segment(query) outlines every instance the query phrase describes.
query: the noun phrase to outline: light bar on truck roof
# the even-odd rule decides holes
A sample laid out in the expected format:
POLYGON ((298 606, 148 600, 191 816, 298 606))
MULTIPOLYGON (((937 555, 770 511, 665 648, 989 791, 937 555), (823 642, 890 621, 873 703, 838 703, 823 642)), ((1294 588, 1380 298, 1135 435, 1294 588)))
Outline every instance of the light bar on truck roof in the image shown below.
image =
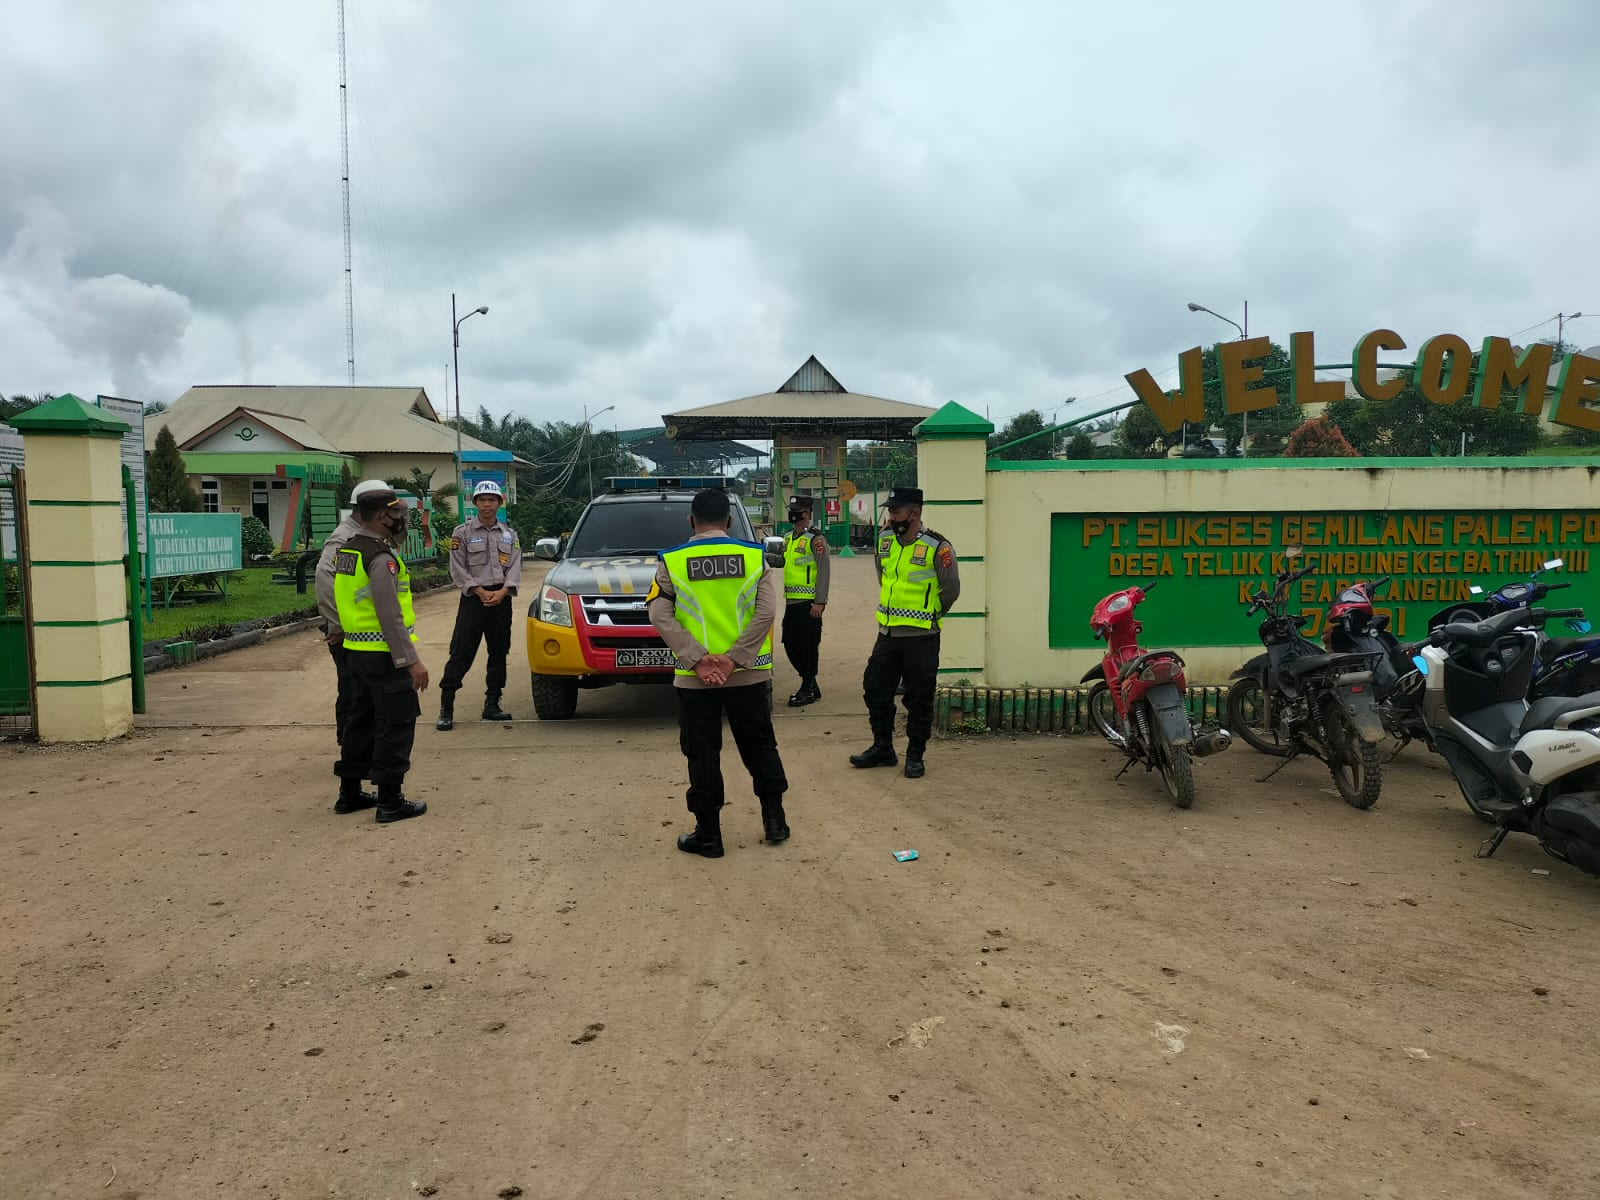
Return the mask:
POLYGON ((713 476, 674 476, 670 477, 638 476, 634 477, 610 477, 605 480, 608 490, 615 492, 643 492, 673 490, 727 489, 730 481, 727 477, 713 476))

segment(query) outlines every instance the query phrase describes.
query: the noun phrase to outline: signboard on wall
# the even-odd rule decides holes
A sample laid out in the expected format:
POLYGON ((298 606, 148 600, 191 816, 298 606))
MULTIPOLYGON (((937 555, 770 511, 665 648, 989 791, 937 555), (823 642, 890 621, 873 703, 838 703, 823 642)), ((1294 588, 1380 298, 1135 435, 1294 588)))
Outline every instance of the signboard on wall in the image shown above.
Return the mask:
MULTIPOLYGON (((15 512, 12 492, 8 489, 0 489, 0 556, 8 560, 15 560, 17 556, 15 533, 15 512)), ((23 437, 8 426, 0 426, 0 479, 10 480, 12 468, 20 468, 24 465, 23 437)))
POLYGON ((241 516, 237 514, 152 513, 148 519, 149 551, 147 561, 149 578, 155 578, 234 571, 242 568, 241 516))
POLYGON ((1097 601, 1117 589, 1160 581, 1140 612, 1146 643, 1193 647, 1243 645, 1255 641, 1259 616, 1244 616, 1250 593, 1284 569, 1283 548, 1299 544, 1312 573, 1293 586, 1289 609, 1309 616, 1305 635, 1319 638, 1328 604, 1353 582, 1391 577, 1373 607, 1390 615, 1390 629, 1402 640, 1424 637, 1430 616, 1448 605, 1473 601, 1472 584, 1489 591, 1530 574, 1549 558, 1565 559, 1561 580, 1573 585, 1559 597, 1562 607, 1587 607, 1600 596, 1591 555, 1600 542, 1600 514, 1559 510, 1270 513, 1053 514, 1051 533, 1049 643, 1056 649, 1096 648, 1087 621, 1097 601))
POLYGON ((138 511, 135 517, 139 538, 139 548, 142 554, 147 550, 147 507, 145 473, 144 414, 142 402, 101 395, 97 399, 97 404, 107 412, 128 424, 130 429, 122 436, 120 447, 122 464, 129 468, 134 483, 135 503, 138 511))

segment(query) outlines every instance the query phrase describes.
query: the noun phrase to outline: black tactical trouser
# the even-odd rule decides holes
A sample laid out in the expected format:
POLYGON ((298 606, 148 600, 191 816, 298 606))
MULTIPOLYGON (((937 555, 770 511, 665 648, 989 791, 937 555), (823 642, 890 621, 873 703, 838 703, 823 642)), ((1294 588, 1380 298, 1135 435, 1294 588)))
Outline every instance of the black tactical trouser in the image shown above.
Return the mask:
POLYGON ((919 754, 924 750, 932 729, 940 643, 939 635, 894 637, 880 632, 863 675, 864 698, 875 743, 891 746, 895 716, 894 704, 896 688, 904 681, 904 703, 907 714, 908 751, 919 754))
POLYGON ((351 681, 350 707, 343 730, 342 752, 333 772, 345 781, 372 780, 379 788, 380 798, 399 794, 409 766, 420 702, 407 669, 395 666, 387 650, 381 651, 348 651, 347 665, 351 681))
POLYGON ((811 600, 787 604, 782 623, 782 644, 789 662, 802 680, 815 680, 818 671, 820 642, 822 634, 822 618, 811 616, 811 600))
POLYGON ((446 704, 453 704, 454 695, 461 687, 465 675, 473 665, 480 641, 486 643, 487 657, 485 675, 486 702, 498 702, 505 686, 515 598, 509 595, 494 606, 486 606, 474 595, 464 594, 460 600, 450 646, 449 659, 440 685, 441 701, 446 704))
POLYGON ((345 649, 342 644, 329 644, 329 652, 335 666, 337 686, 335 708, 336 738, 339 743, 343 744, 344 732, 350 711, 352 690, 354 685, 350 675, 348 660, 352 652, 345 649))
POLYGON ((698 689, 676 688, 681 750, 687 759, 689 779, 686 803, 690 813, 715 819, 724 803, 724 786, 720 763, 724 714, 741 758, 752 779, 754 794, 765 804, 780 802, 788 786, 771 721, 771 680, 759 684, 698 689))

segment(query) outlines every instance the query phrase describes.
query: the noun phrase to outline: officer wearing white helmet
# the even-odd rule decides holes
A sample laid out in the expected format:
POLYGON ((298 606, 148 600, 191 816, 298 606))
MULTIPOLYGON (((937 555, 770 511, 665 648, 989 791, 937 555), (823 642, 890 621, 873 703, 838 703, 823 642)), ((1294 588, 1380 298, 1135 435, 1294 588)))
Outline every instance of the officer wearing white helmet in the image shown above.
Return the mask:
MULTIPOLYGON (((318 610, 324 621, 323 629, 330 654, 335 664, 337 677, 336 718, 336 736, 341 744, 351 708, 353 683, 348 670, 348 652, 343 645, 344 635, 339 619, 335 594, 335 566, 337 553, 354 537, 363 532, 363 527, 357 518, 356 505, 363 495, 392 490, 390 485, 381 480, 369 479, 356 484, 350 495, 351 509, 341 520, 324 544, 314 575, 314 588, 318 610)), ((358 779, 342 785, 335 811, 342 814, 369 808, 376 804, 376 796, 362 791, 358 779)))
POLYGON ((441 706, 435 728, 446 732, 454 726, 454 698, 475 659, 480 641, 486 643, 485 701, 481 719, 504 722, 513 719, 499 704, 505 686, 515 597, 520 583, 521 553, 516 531, 497 518, 504 496, 500 485, 491 479, 478 482, 471 495, 478 514, 455 528, 451 536, 449 565, 452 578, 461 592, 448 661, 440 686, 441 706))

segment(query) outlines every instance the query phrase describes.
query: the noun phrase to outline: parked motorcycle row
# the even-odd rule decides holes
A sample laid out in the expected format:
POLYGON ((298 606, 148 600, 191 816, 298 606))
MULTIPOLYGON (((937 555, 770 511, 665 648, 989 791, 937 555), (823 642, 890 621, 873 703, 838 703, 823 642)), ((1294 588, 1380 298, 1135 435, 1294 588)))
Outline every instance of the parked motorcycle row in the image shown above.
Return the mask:
POLYGON ((1225 701, 1227 728, 1209 727, 1188 716, 1184 661, 1175 651, 1144 649, 1135 612, 1156 583, 1115 591, 1097 604, 1089 621, 1094 635, 1107 643, 1101 662, 1086 675, 1090 720, 1104 737, 1128 756, 1122 772, 1137 764, 1160 774, 1172 803, 1187 809, 1196 799, 1192 759, 1225 750, 1236 733, 1258 752, 1285 760, 1309 755, 1325 764, 1342 799, 1360 809, 1373 807, 1383 787, 1379 743, 1392 738, 1396 754, 1413 740, 1443 757, 1471 810, 1497 830, 1479 853, 1486 858, 1513 832, 1532 835, 1549 854, 1600 876, 1600 634, 1591 634, 1582 610, 1537 607, 1548 594, 1570 585, 1541 578, 1564 565, 1559 558, 1547 562, 1527 580, 1508 584, 1471 602, 1452 604, 1430 618, 1427 638, 1403 645, 1388 628, 1388 616, 1374 609, 1390 579, 1365 580, 1342 590, 1329 607, 1321 644, 1302 633, 1310 618, 1290 611, 1291 588, 1310 571, 1299 547, 1288 547, 1283 571, 1250 593, 1245 615, 1264 614, 1257 630, 1264 650, 1235 671, 1225 701), (1546 625, 1563 620, 1570 636, 1547 636, 1546 625))

